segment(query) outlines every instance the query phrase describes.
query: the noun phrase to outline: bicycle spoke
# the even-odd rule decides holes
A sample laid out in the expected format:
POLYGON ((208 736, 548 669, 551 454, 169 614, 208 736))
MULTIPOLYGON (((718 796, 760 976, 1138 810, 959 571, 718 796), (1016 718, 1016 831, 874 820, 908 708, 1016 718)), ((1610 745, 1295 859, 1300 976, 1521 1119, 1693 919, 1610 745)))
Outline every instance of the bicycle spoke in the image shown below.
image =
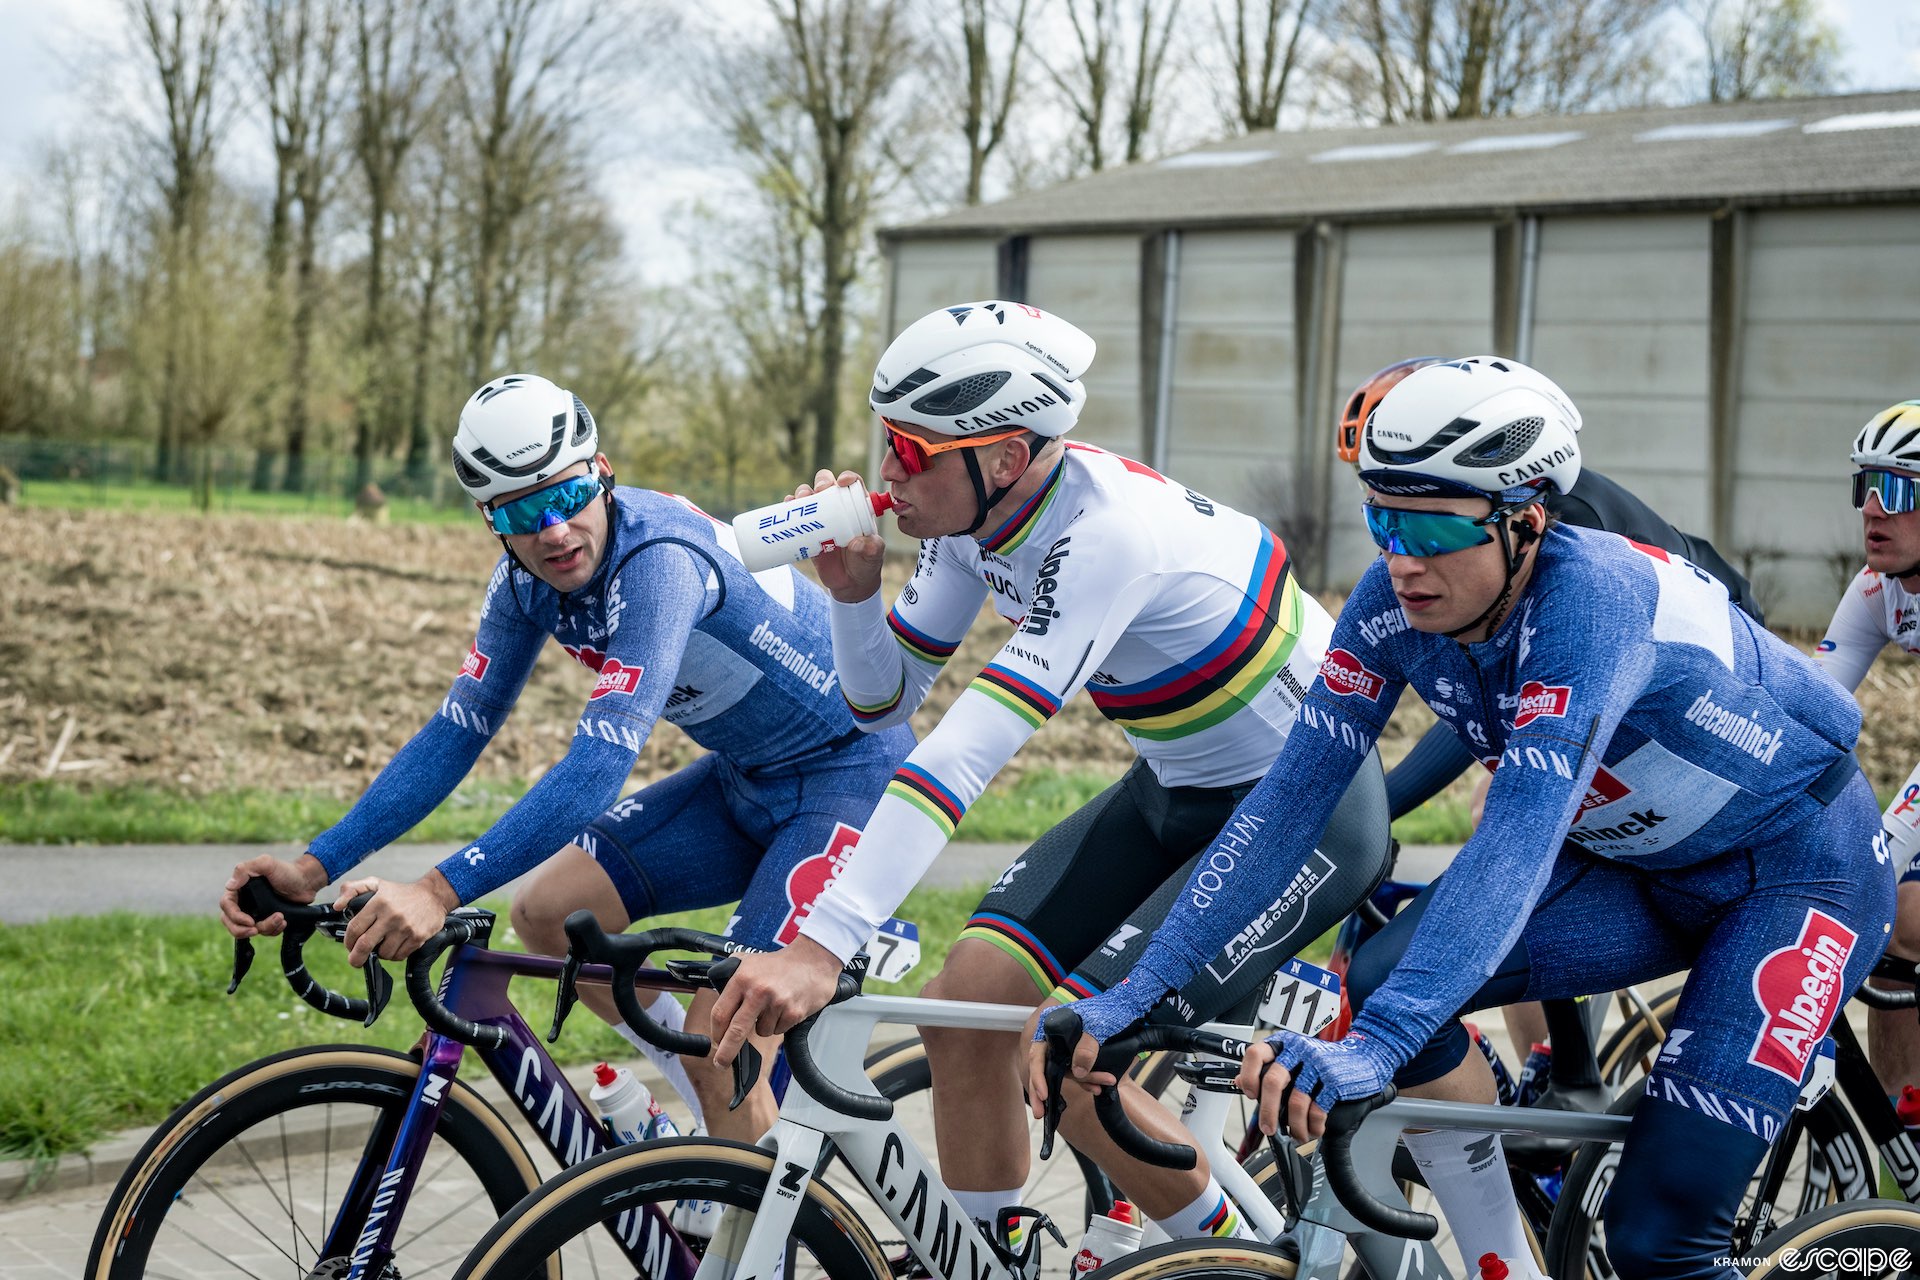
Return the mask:
POLYGON ((466 1200, 457 1205, 439 1218, 414 1233, 405 1240, 395 1244, 394 1251, 396 1255, 400 1254, 407 1246, 467 1209, 487 1195, 483 1186, 466 1200))
MULTIPOLYGON (((288 1218, 288 1224, 293 1236, 291 1243, 295 1251, 295 1265, 300 1266, 298 1252, 300 1241, 305 1234, 298 1224, 295 1212, 291 1168, 291 1157, 287 1138, 285 1113, 283 1111, 277 1118, 282 1160, 284 1184, 286 1192, 285 1202, 288 1218)), ((317 1246, 314 1251, 316 1266, 320 1258, 317 1246)))
MULTIPOLYGON (((182 1227, 181 1234, 220 1261, 241 1271, 252 1280, 266 1280, 257 1273, 249 1269, 231 1257, 221 1253, 182 1227)), ((298 1269, 299 1263, 287 1255, 298 1269)), ((274 1243, 269 1239, 269 1244, 274 1243)))
MULTIPOLYGON (((305 1237, 305 1232, 298 1224, 295 1217, 295 1210, 290 1197, 285 1201, 281 1201, 278 1190, 272 1185, 270 1178, 254 1159, 244 1140, 235 1144, 241 1155, 254 1171, 264 1189, 270 1194, 285 1212, 290 1226, 296 1237, 305 1237)), ((283 1153, 286 1146, 284 1127, 284 1116, 280 1119, 283 1153)), ((305 1242, 313 1249, 317 1260, 320 1253, 320 1248, 309 1239, 305 1242)), ((300 1265, 297 1256, 289 1254, 295 1264, 300 1265)), ((297 1238, 293 1243, 298 1244, 297 1238)))
MULTIPOLYGON (((278 1251, 298 1268, 299 1260, 257 1223, 242 1209, 203 1176, 196 1174, 194 1180, 202 1185, 215 1198, 225 1205, 248 1227, 265 1242, 278 1251)), ((183 1227, 179 1227, 182 1233, 204 1247, 208 1247, 183 1227)))

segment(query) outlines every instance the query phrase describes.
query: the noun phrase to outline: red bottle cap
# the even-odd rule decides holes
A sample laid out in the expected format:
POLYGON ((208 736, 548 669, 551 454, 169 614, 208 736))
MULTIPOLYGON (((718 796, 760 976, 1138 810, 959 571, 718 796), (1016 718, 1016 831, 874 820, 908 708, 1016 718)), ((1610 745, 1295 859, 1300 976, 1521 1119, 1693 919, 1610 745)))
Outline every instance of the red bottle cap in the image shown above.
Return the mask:
POLYGON ((1507 1280, 1509 1269, 1506 1263, 1499 1258, 1497 1254, 1489 1252, 1479 1258, 1479 1269, 1482 1280, 1507 1280))
POLYGON ((1531 1046, 1531 1052, 1538 1054, 1551 1054, 1551 1044, 1544 1042, 1533 1042, 1531 1046))
POLYGON ((1896 1112, 1902 1123, 1910 1126, 1920 1122, 1920 1089, 1910 1085, 1903 1086, 1900 1097, 1895 1107, 1896 1112))
POLYGON ((891 492, 884 492, 871 493, 869 497, 874 515, 878 516, 892 510, 895 504, 895 500, 891 492))
POLYGON ((602 1087, 610 1086, 617 1081, 618 1075, 616 1068, 605 1062, 599 1062, 594 1068, 594 1077, 597 1084, 602 1087))
POLYGON ((1133 1224, 1135 1220, 1133 1207, 1129 1202, 1117 1199, 1109 1216, 1115 1221, 1129 1224, 1133 1224))

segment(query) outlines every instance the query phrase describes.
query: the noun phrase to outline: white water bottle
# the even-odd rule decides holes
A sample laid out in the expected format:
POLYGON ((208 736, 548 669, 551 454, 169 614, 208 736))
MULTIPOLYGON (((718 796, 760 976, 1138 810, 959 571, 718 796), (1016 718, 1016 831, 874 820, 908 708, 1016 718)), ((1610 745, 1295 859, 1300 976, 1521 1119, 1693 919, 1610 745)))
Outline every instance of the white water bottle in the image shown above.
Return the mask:
POLYGON ((627 1069, 602 1062, 594 1067, 594 1081, 589 1097, 604 1117, 616 1141, 621 1145, 647 1141, 657 1137, 677 1135, 677 1131, 652 1097, 650 1090, 627 1069))
POLYGON ((1132 1205, 1123 1200, 1115 1202, 1111 1215, 1096 1215, 1089 1220, 1088 1229, 1073 1260, 1072 1273, 1077 1276, 1085 1275, 1142 1247, 1143 1226, 1134 1221, 1135 1213, 1132 1205))
POLYGON ((877 516, 893 507, 891 494, 869 494, 860 480, 848 485, 836 485, 814 494, 748 511, 734 518, 732 525, 744 566, 754 573, 809 558, 843 546, 856 537, 878 533, 877 516))

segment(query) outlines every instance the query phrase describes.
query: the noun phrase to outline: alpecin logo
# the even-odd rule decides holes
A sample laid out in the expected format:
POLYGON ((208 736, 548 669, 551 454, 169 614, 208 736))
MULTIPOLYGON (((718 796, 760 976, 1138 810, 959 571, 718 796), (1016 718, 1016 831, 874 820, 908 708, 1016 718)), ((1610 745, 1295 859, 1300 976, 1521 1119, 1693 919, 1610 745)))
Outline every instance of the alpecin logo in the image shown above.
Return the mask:
POLYGON ((1537 681, 1529 681, 1522 684, 1512 728, 1518 729, 1536 719, 1546 717, 1564 718, 1570 696, 1570 686, 1546 686, 1537 681))
POLYGON ((1342 648, 1335 648, 1328 651, 1319 673, 1331 693, 1340 696, 1359 696, 1376 703, 1384 686, 1383 678, 1369 669, 1351 652, 1342 648))
POLYGON ((1595 772, 1579 810, 1582 815, 1592 809, 1612 804, 1632 794, 1632 789, 1602 767, 1598 767, 1595 772))
POLYGON ((860 837, 861 831, 845 823, 837 823, 822 850, 796 864, 789 873, 786 884, 789 912, 776 935, 776 943, 781 946, 790 945, 797 937, 818 896, 835 882, 851 857, 860 837))
POLYGON ((628 666, 609 656, 603 662, 599 670, 599 676, 589 696, 590 701, 612 694, 631 695, 635 691, 644 672, 644 666, 628 666))
POLYGON ((459 676, 472 678, 477 682, 483 682, 486 670, 490 662, 490 657, 479 651, 475 642, 470 648, 462 663, 459 676))
POLYGON ((1809 1061, 1828 1030, 1841 1001, 1845 965, 1858 938, 1856 932, 1818 910, 1809 907, 1796 942, 1766 954, 1754 974, 1752 990, 1765 1018, 1749 1056, 1749 1062, 1781 1075, 1797 1085, 1804 1078, 1809 1061))

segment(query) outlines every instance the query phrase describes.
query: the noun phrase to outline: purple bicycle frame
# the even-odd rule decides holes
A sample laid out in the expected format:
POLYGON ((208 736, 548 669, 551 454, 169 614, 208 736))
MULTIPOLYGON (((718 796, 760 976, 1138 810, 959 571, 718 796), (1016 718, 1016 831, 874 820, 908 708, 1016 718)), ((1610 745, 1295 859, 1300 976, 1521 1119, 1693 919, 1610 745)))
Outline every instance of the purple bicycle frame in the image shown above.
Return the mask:
MULTIPOLYGON (((443 1005, 460 1017, 504 1030, 506 1039, 498 1049, 474 1048, 487 1068, 517 1102, 556 1159, 566 1168, 600 1154, 611 1144, 606 1129, 563 1076, 535 1034, 508 999, 508 980, 515 975, 558 980, 564 962, 554 957, 499 952, 463 944, 450 950, 439 990, 443 1005)), ((352 1248, 348 1280, 381 1275, 392 1258, 399 1222, 467 1046, 429 1029, 424 1036, 421 1074, 397 1126, 385 1121, 376 1124, 325 1243, 323 1256, 338 1257, 352 1248), (362 1224, 351 1243, 345 1237, 350 1223, 362 1224)), ((656 1280, 691 1280, 699 1261, 671 1229, 666 1212, 650 1203, 624 1213, 607 1228, 637 1271, 656 1280)), ((635 983, 641 988, 688 992, 696 988, 663 971, 644 969, 635 983)), ((603 965, 585 965, 577 977, 582 985, 610 986, 611 970, 603 965)))

